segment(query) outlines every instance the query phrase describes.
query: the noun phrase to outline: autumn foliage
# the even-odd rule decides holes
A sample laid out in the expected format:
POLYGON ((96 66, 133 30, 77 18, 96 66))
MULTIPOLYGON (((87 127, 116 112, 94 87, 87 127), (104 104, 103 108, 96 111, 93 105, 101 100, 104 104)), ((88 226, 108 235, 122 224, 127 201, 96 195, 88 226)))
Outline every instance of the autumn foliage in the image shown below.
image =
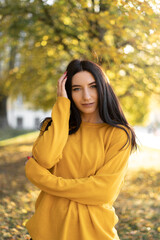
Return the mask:
POLYGON ((131 124, 143 123, 147 116, 150 97, 152 93, 159 94, 160 90, 159 80, 160 40, 159 30, 160 28, 160 6, 157 1, 153 0, 145 1, 147 0, 108 0, 110 1, 102 0, 57 0, 53 1, 41 0, 17 0, 15 1, 9 0, 0 1, 0 15, 1 39, 0 46, 2 66, 0 81, 0 102, 4 97, 15 96, 21 92, 25 101, 31 102, 33 107, 37 108, 50 109, 54 101, 56 94, 56 88, 57 80, 71 60, 77 58, 88 59, 98 63, 103 67, 109 78, 122 104, 128 119, 131 124))

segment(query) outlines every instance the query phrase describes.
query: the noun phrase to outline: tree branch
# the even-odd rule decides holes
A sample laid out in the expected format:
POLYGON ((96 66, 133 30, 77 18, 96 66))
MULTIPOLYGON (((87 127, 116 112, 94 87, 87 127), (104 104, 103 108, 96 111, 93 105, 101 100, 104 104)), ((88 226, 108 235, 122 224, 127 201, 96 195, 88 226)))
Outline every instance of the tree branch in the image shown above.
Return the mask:
POLYGON ((54 27, 54 23, 52 18, 50 14, 48 8, 47 10, 47 6, 46 8, 42 0, 39 0, 40 3, 44 11, 45 16, 46 16, 49 21, 48 23, 51 23, 49 25, 53 27, 54 27))

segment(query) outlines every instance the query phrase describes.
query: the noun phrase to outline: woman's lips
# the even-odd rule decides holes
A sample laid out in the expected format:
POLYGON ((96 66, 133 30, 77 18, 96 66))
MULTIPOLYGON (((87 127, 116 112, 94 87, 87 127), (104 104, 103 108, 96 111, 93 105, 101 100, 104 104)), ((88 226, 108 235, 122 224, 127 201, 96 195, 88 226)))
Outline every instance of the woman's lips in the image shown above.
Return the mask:
POLYGON ((88 103, 86 104, 81 104, 85 107, 90 107, 95 103, 88 103))

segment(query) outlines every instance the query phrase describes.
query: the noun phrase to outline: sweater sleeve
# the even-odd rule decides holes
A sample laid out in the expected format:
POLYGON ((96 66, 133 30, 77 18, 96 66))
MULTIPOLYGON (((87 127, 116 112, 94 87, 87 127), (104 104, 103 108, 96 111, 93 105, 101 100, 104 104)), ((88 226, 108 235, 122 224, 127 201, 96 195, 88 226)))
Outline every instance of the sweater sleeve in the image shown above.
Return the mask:
POLYGON ((109 204, 113 204, 116 199, 118 195, 124 179, 127 170, 128 164, 128 160, 130 153, 131 147, 130 143, 122 149, 127 140, 127 135, 123 130, 117 129, 113 132, 112 140, 109 147, 109 148, 106 152, 106 156, 105 160, 106 162, 103 167, 98 170, 95 175, 86 178, 74 179, 65 179, 61 177, 57 177, 53 175, 46 169, 42 167, 32 158, 27 162, 26 167, 26 175, 31 182, 39 188, 45 192, 55 196, 67 198, 71 200, 82 204, 93 205, 100 205, 105 203, 109 204))
POLYGON ((52 168, 59 160, 62 154, 63 149, 67 141, 68 137, 69 128, 70 106, 70 100, 64 97, 57 97, 57 100, 53 107, 51 117, 52 115, 52 122, 47 131, 45 131, 45 128, 48 122, 46 120, 43 125, 39 136, 35 142, 32 149, 32 155, 41 166, 48 169, 52 168))

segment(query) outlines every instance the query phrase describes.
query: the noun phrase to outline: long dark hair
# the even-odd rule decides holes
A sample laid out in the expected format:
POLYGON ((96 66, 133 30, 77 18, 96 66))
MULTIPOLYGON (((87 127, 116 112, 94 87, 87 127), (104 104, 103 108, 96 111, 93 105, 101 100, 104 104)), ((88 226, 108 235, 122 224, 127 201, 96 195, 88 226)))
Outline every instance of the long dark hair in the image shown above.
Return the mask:
MULTIPOLYGON (((81 121, 81 116, 79 111, 74 103, 73 99, 72 98, 72 77, 77 73, 83 71, 87 71, 91 73, 94 78, 96 82, 97 89, 98 95, 99 114, 101 119, 106 123, 114 127, 116 127, 122 129, 126 132, 128 139, 126 143, 123 147, 129 142, 131 142, 132 149, 137 147, 136 141, 136 137, 135 133, 133 129, 129 124, 126 119, 123 112, 118 99, 115 94, 109 82, 108 78, 102 69, 99 65, 93 62, 86 60, 79 60, 75 59, 77 60, 72 60, 67 67, 66 72, 67 70, 67 79, 66 84, 65 86, 68 97, 70 99, 71 103, 71 111, 69 123, 69 134, 72 134, 76 132, 79 128, 82 120, 81 121), (131 137, 126 129, 126 128, 130 130, 131 134, 131 137)), ((45 129, 47 130, 49 125, 51 124, 51 120, 45 129)))

